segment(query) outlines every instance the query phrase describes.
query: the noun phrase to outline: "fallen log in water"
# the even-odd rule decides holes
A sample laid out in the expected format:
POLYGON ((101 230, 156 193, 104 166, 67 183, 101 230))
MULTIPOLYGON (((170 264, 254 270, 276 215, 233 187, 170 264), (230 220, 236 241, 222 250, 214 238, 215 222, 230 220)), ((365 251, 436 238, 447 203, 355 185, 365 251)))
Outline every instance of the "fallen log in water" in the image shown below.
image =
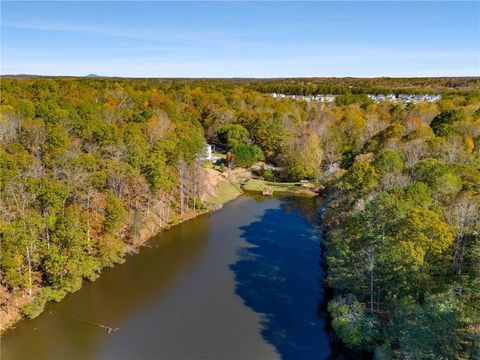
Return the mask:
MULTIPOLYGON (((108 335, 113 335, 111 334, 119 330, 119 328, 115 328, 105 325, 95 323, 79 318, 74 317, 64 314, 57 312, 53 312, 54 313, 66 318, 67 318, 81 322, 85 323, 89 325, 96 326, 102 328, 107 331, 108 335)), ((52 311, 48 312, 52 315, 52 311)))

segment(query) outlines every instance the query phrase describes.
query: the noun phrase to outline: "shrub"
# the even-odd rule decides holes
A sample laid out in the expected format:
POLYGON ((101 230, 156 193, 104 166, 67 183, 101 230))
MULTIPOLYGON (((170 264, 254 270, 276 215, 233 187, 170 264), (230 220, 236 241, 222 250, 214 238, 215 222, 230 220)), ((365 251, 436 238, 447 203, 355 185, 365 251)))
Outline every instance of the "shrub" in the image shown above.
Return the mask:
POLYGON ((263 179, 266 181, 272 181, 274 180, 274 176, 272 171, 268 169, 264 169, 262 172, 263 179))

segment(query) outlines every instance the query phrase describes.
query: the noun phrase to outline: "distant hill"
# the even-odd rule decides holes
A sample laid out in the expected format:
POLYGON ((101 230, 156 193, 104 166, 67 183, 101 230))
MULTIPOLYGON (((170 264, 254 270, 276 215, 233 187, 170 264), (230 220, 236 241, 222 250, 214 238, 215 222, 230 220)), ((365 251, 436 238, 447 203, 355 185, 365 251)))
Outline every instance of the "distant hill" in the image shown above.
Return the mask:
POLYGON ((95 74, 89 74, 84 77, 91 78, 96 78, 101 77, 99 75, 95 74))

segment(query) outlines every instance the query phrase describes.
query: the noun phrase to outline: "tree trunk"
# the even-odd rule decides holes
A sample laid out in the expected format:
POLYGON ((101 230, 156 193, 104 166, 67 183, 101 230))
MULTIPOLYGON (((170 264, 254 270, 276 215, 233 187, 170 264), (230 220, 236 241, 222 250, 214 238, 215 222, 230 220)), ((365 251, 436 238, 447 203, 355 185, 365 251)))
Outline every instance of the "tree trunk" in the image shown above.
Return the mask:
POLYGON ((32 294, 32 285, 33 287, 32 280, 32 270, 30 252, 28 246, 26 246, 26 253, 29 269, 29 295, 31 298, 32 294))

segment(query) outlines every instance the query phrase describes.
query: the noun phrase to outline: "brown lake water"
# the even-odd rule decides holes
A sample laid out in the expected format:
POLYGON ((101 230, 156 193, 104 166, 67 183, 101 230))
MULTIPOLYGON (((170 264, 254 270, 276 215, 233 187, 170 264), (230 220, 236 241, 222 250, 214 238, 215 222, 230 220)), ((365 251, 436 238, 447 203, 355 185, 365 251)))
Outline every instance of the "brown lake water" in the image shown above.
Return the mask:
POLYGON ((195 218, 163 232, 149 242, 151 247, 142 248, 138 254, 128 257, 125 263, 105 270, 95 282, 85 282, 81 290, 68 296, 59 303, 48 304, 45 312, 36 319, 23 321, 1 338, 1 359, 277 359, 326 359, 331 351, 328 333, 325 329, 325 315, 319 306, 323 298, 323 273, 319 265, 321 261, 321 233, 318 227, 319 201, 311 198, 265 198, 250 196, 243 196, 224 206, 222 210, 195 218), (101 324, 119 329, 112 334, 93 324, 101 324))

